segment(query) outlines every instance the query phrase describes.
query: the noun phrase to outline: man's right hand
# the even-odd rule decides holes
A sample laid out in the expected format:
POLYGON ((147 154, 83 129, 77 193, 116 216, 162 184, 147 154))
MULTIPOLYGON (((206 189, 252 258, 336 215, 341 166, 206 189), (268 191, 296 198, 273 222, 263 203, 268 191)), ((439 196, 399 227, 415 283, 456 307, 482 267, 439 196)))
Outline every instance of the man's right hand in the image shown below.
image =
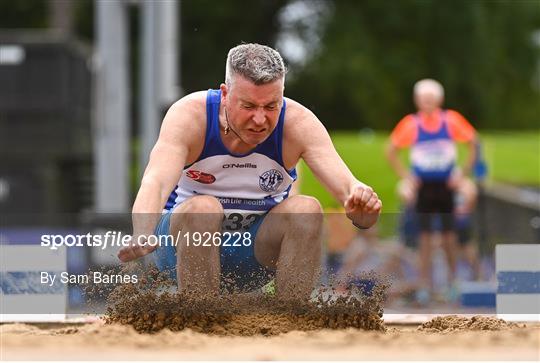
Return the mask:
POLYGON ((157 247, 157 245, 151 245, 153 246, 147 244, 147 237, 142 235, 132 235, 131 245, 121 248, 118 253, 118 258, 123 262, 128 262, 137 259, 146 255, 154 251, 157 247))

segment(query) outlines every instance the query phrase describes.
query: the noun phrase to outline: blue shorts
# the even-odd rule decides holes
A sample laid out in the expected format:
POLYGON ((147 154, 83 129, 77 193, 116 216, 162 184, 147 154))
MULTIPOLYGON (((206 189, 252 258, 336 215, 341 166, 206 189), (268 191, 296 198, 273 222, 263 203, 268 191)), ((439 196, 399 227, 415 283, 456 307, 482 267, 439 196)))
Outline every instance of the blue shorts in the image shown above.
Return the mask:
MULTIPOLYGON (((221 284, 224 289, 230 290, 249 291, 257 289, 265 285, 275 277, 275 270, 269 269, 262 265, 256 260, 254 250, 254 245, 257 233, 266 215, 266 214, 256 219, 246 232, 250 233, 251 242, 249 246, 220 246, 221 284)), ((177 275, 176 267, 177 261, 176 247, 169 244, 159 247, 153 252, 156 265, 160 271, 168 271, 171 278, 176 279, 177 275)), ((166 236, 170 235, 170 219, 173 212, 167 212, 161 216, 160 220, 157 225, 154 232, 156 236, 166 236)), ((236 238, 231 238, 231 242, 236 238)))

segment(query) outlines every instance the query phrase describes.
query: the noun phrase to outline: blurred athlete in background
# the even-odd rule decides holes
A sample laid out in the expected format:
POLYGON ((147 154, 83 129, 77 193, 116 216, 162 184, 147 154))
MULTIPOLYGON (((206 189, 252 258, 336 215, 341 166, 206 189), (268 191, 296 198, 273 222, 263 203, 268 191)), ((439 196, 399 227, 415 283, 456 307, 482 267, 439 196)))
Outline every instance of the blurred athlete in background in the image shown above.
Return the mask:
POLYGON ((466 175, 470 174, 475 158, 476 131, 464 117, 456 111, 441 108, 444 100, 444 89, 440 83, 431 79, 423 79, 414 85, 414 101, 418 111, 403 118, 391 133, 386 152, 387 157, 393 169, 406 184, 416 192, 414 198, 420 233, 419 242, 421 287, 417 293, 417 302, 424 304, 429 302, 434 289, 432 278, 432 262, 434 226, 434 215, 440 218, 442 244, 448 265, 448 299, 455 299, 456 292, 454 283, 458 250, 454 213, 454 193, 461 177, 455 173, 457 157, 456 142, 466 143, 468 147, 468 159, 463 169, 466 175), (410 169, 406 168, 398 157, 398 150, 410 148, 410 169))

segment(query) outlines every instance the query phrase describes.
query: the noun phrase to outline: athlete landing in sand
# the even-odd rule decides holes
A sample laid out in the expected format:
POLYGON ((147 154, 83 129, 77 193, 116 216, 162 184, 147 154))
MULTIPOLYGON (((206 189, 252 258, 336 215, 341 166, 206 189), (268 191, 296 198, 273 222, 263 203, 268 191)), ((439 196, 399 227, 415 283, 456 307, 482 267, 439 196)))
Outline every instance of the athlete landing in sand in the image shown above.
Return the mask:
POLYGON ((185 236, 195 232, 250 231, 253 241, 249 246, 234 247, 216 246, 194 246, 182 240, 176 246, 154 247, 140 243, 122 249, 118 256, 124 263, 153 252, 160 270, 170 270, 181 290, 201 289, 206 292, 219 293, 221 277, 232 273, 240 286, 248 279, 260 287, 275 275, 277 294, 283 296, 294 293, 298 297, 309 297, 316 279, 321 257, 322 207, 315 198, 300 195, 288 196, 296 175, 295 167, 301 158, 336 199, 342 203, 350 220, 359 228, 369 228, 376 223, 383 204, 372 188, 358 181, 338 155, 324 126, 311 111, 297 102, 283 96, 286 69, 279 53, 272 48, 256 44, 242 44, 230 50, 227 59, 225 83, 220 85, 220 89, 196 92, 182 98, 170 108, 164 119, 159 138, 151 153, 133 208, 133 237, 136 242, 139 236, 160 235, 185 236))

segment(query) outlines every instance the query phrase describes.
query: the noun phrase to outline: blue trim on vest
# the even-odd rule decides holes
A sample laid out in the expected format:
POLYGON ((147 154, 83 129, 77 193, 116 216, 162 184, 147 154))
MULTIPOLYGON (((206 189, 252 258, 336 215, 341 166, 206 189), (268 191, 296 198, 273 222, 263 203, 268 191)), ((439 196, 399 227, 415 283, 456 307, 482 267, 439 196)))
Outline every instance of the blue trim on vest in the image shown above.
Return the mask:
POLYGON ((175 185, 166 203, 165 208, 166 210, 170 210, 174 205, 177 197, 178 197, 178 194, 176 193, 177 185, 175 185))
POLYGON ((417 113, 412 115, 416 121, 418 132, 416 143, 433 140, 444 139, 452 140, 448 129, 447 120, 447 110, 441 110, 441 127, 435 133, 431 133, 427 131, 421 126, 422 124, 420 115, 417 113))
MULTIPOLYGON (((441 126, 436 132, 429 132, 422 127, 421 117, 418 113, 412 114, 417 126, 417 138, 414 144, 417 144, 428 141, 441 140, 452 140, 448 127, 447 116, 447 110, 440 110, 441 126)), ((415 174, 420 178, 427 181, 434 181, 447 180, 450 176, 455 165, 455 160, 449 169, 445 171, 427 172, 423 171, 415 165, 411 166, 415 174)))
POLYGON ((227 210, 237 210, 235 209, 246 211, 268 211, 272 208, 278 204, 278 203, 272 200, 271 203, 265 203, 264 205, 260 206, 242 203, 243 204, 229 203, 221 203, 223 208, 227 210))
POLYGON ((540 293, 540 271, 504 271, 497 273, 498 287, 497 293, 502 294, 536 294, 540 293))

